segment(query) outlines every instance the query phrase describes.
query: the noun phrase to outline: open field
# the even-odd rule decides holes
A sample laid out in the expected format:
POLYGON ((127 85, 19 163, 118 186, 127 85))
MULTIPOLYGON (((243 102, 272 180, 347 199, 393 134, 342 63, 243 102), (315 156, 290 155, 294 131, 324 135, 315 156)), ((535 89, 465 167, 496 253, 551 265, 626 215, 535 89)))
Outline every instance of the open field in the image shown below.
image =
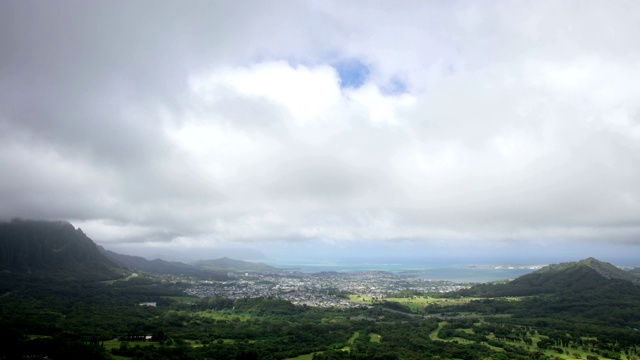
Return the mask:
MULTIPOLYGON (((587 355, 596 356, 603 358, 600 355, 590 352, 585 351, 579 348, 575 348, 558 346, 556 347, 563 350, 563 353, 561 354, 557 351, 550 349, 541 349, 536 346, 537 342, 547 337, 543 336, 537 335, 532 337, 533 345, 527 345, 521 342, 517 342, 505 340, 501 340, 505 343, 514 346, 521 347, 531 352, 539 352, 551 359, 557 358, 558 359, 586 359, 587 355)), ((620 353, 620 359, 627 359, 627 357, 620 353)), ((494 338, 493 336, 489 336, 489 338, 494 338)))
POLYGON ((406 306, 410 308, 412 312, 422 312, 425 307, 432 305, 452 306, 469 303, 470 301, 477 300, 476 298, 450 299, 427 297, 419 296, 421 297, 403 298, 388 298, 384 300, 391 302, 396 302, 406 306))
MULTIPOLYGON (((313 359, 313 355, 317 353, 323 353, 321 352, 313 352, 315 353, 305 354, 293 358, 289 358, 286 360, 311 360, 313 359)), ((350 351, 350 347, 345 347, 339 350, 342 351, 346 351, 346 352, 350 351)))
MULTIPOLYGON (((465 304, 477 300, 483 300, 483 298, 477 298, 471 297, 454 299, 430 297, 431 296, 415 296, 417 297, 405 298, 386 298, 385 301, 398 303, 408 307, 413 312, 421 312, 428 306, 453 306, 465 304)), ((522 297, 506 297, 498 299, 510 301, 520 301, 522 297)))
MULTIPOLYGON (((548 337, 536 334, 531 336, 532 344, 528 345, 521 341, 513 341, 502 339, 499 340, 492 334, 486 337, 491 340, 498 341, 505 345, 520 348, 531 353, 537 352, 542 354, 542 358, 553 359, 586 359, 588 355, 603 358, 602 356, 592 352, 586 351, 581 348, 575 347, 553 346, 554 349, 541 349, 535 344, 544 339, 548 339, 548 337), (559 348, 562 352, 555 350, 559 348)), ((449 322, 443 321, 438 323, 438 328, 429 334, 430 339, 436 341, 454 342, 460 344, 471 344, 475 342, 458 337, 454 337, 449 339, 443 339, 438 336, 439 331, 449 322)), ((500 347, 492 345, 486 342, 480 343, 489 347, 496 351, 505 351, 500 347)), ((456 329, 469 334, 474 334, 474 328, 468 328, 466 329, 456 329)), ((619 354, 619 359, 631 359, 623 354, 619 354)))
POLYGON ((353 344, 355 341, 359 336, 360 335, 358 331, 356 331, 348 341, 349 344, 353 344))
MULTIPOLYGON (((314 353, 309 354, 305 354, 292 358, 286 360, 312 360, 314 353)), ((378 334, 372 333, 370 335, 370 342, 375 343, 380 343, 382 337, 378 334)), ((356 331, 350 338, 348 341, 349 345, 353 345, 356 340, 360 336, 360 332, 356 331)), ((351 350, 351 346, 346 346, 342 348, 339 350, 348 352, 351 350)), ((321 351, 316 353, 322 353, 321 351)))

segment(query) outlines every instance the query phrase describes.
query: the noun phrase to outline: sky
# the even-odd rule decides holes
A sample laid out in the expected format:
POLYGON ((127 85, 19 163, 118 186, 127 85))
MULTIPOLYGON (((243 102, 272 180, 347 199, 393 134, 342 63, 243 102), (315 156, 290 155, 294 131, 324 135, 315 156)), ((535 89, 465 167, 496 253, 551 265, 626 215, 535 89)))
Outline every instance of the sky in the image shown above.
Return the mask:
POLYGON ((214 258, 227 253, 247 258, 353 259, 499 259, 518 263, 534 259, 636 259, 640 253, 640 34, 640 3, 633 1, 279 1, 68 1, 6 0, 0 6, 0 219, 67 220, 108 249, 148 256, 162 254, 176 258, 214 258))

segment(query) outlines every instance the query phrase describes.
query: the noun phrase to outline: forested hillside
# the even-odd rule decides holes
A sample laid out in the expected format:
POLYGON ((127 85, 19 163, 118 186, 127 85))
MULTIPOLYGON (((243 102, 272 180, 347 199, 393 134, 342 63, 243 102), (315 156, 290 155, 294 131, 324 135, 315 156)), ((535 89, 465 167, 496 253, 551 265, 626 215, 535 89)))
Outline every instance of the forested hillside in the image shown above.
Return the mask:
POLYGON ((105 279, 115 278, 123 276, 123 269, 100 253, 94 242, 84 234, 81 229, 75 229, 69 222, 58 222, 23 220, 14 220, 6 223, 0 223, 0 269, 7 273, 30 273, 48 277, 57 277, 105 279))
MULTIPOLYGON (((0 256, 2 267, 0 274, 0 359, 100 359, 135 360, 166 359, 271 360, 376 359, 380 360, 457 359, 489 360, 596 359, 636 360, 640 343, 640 287, 632 282, 627 273, 609 264, 593 259, 550 266, 503 284, 484 284, 451 293, 418 293, 399 288, 374 299, 368 294, 375 283, 365 282, 327 307, 303 305, 270 296, 253 296, 250 288, 275 280, 260 272, 262 268, 257 264, 254 271, 219 280, 207 272, 188 273, 189 264, 156 262, 134 257, 120 257, 120 264, 131 260, 130 266, 172 266, 182 274, 164 275, 127 272, 104 257, 86 234, 67 223, 17 220, 0 226, 0 256), (187 296, 187 290, 205 286, 211 291, 201 297, 187 296), (231 297, 218 295, 235 293, 219 290, 233 288, 245 295, 231 297)), ((304 298, 314 286, 303 285, 297 275, 282 281, 283 291, 293 300, 304 298)), ((249 266, 243 262, 222 259, 207 264, 231 268, 249 266)), ((335 285, 336 273, 316 274, 335 285)), ((324 299, 336 295, 329 289, 320 289, 324 299)), ((373 281, 375 274, 360 278, 373 281)))
POLYGON ((219 271, 244 272, 248 271, 251 272, 279 272, 281 270, 269 265, 238 260, 231 259, 223 256, 223 258, 199 261, 194 264, 200 268, 219 271))
POLYGON ((103 248, 99 245, 98 248, 107 258, 120 265, 133 270, 146 272, 155 274, 197 276, 207 276, 218 280, 228 278, 226 272, 218 271, 214 271, 191 265, 180 262, 167 261, 162 259, 148 260, 142 257, 120 254, 103 248))
POLYGON ((556 327, 558 322, 575 325, 584 324, 612 325, 633 328, 640 328, 640 287, 631 281, 619 277, 626 277, 626 272, 606 263, 593 259, 587 259, 582 261, 549 266, 533 273, 525 275, 504 284, 483 284, 445 295, 449 297, 479 297, 488 299, 472 304, 478 309, 491 309, 490 312, 508 314, 514 318, 537 319, 520 323, 545 323, 556 327), (493 300, 506 297, 519 297, 519 301, 493 300), (617 277, 603 275, 598 269, 606 269, 606 273, 617 277))
POLYGON ((580 261, 547 266, 535 272, 520 277, 506 283, 496 284, 485 284, 476 286, 472 288, 460 291, 460 295, 467 296, 485 296, 489 297, 502 296, 525 296, 549 294, 561 295, 566 294, 582 294, 586 296, 610 296, 614 290, 616 294, 632 296, 640 295, 640 288, 636 285, 639 277, 634 273, 622 270, 610 264, 591 258, 580 261))

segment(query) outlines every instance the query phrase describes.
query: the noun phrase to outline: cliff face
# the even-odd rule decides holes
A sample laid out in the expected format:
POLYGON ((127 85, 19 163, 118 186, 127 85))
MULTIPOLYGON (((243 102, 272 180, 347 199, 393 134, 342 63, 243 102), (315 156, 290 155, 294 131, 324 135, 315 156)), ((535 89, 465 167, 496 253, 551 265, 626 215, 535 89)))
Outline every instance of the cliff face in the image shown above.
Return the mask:
POLYGON ((119 266, 112 262, 99 252, 95 243, 83 233, 81 229, 77 229, 67 222, 36 221, 30 220, 14 220, 6 223, 0 223, 0 270, 7 272, 13 272, 37 274, 51 276, 62 274, 66 277, 83 278, 91 277, 100 278, 111 278, 118 277, 122 271, 119 266))

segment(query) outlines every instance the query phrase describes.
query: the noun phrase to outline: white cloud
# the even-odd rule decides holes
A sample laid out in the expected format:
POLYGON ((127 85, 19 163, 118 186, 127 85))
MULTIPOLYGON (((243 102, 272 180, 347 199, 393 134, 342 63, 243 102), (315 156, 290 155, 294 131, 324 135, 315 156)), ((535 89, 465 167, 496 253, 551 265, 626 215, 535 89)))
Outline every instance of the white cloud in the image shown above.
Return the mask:
MULTIPOLYGON (((40 12, 35 21, 0 22, 0 46, 16 58, 0 58, 7 70, 0 75, 1 167, 7 175, 0 180, 1 216, 70 218, 98 241, 162 243, 198 247, 238 242, 280 244, 295 241, 332 245, 376 241, 429 243, 439 246, 568 240, 610 243, 637 243, 640 206, 640 144, 640 87, 637 82, 640 48, 632 35, 638 32, 639 6, 597 2, 565 3, 556 2, 471 4, 426 2, 357 4, 325 1, 247 6, 232 4, 194 4, 177 11, 170 6, 128 6, 119 14, 107 5, 85 4, 73 11, 63 6, 59 20, 40 12), (339 73, 330 65, 349 60, 366 67, 368 75, 362 86, 341 88, 339 73)), ((35 10, 27 4, 15 14, 26 18, 35 10)))

